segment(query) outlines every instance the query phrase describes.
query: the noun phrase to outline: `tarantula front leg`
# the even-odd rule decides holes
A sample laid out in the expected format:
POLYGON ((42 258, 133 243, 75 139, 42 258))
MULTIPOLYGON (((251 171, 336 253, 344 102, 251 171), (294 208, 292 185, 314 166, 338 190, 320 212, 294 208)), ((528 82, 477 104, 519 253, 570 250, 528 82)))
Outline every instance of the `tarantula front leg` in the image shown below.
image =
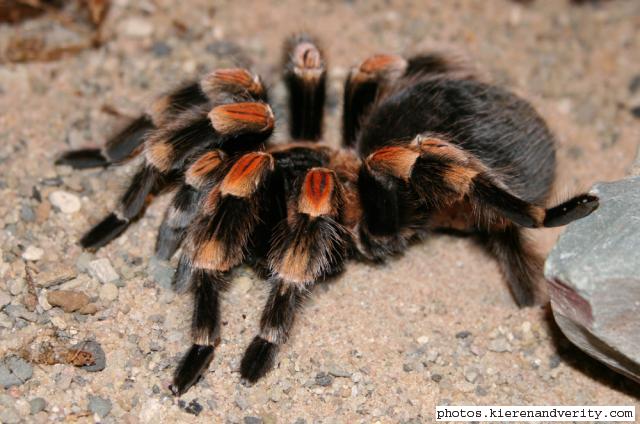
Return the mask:
POLYGON ((287 40, 284 53, 284 81, 288 91, 289 116, 290 120, 289 130, 292 138, 296 140, 318 141, 322 135, 323 116, 326 94, 326 69, 323 55, 316 42, 310 37, 306 35, 298 35, 287 40))
POLYGON ((207 368, 213 355, 214 343, 219 331, 219 295, 228 285, 225 274, 237 265, 243 262, 251 241, 252 234, 260 221, 260 211, 265 197, 264 189, 268 186, 274 167, 274 161, 270 154, 259 152, 252 152, 244 155, 236 161, 231 160, 232 165, 220 183, 213 186, 201 201, 197 217, 190 226, 175 282, 175 288, 179 293, 190 289, 193 294, 195 303, 192 327, 193 343, 176 370, 171 388, 174 394, 180 395, 193 385, 207 368))
POLYGON ((270 107, 265 103, 259 102, 224 103, 211 109, 207 105, 193 108, 183 113, 177 118, 154 132, 145 143, 145 161, 133 179, 129 188, 121 200, 119 210, 109 215, 81 239, 82 247, 96 249, 106 244, 124 231, 128 225, 142 214, 146 200, 149 195, 160 191, 181 178, 184 170, 195 157, 207 149, 218 148, 228 151, 238 151, 249 150, 261 145, 270 135, 273 129, 274 119, 270 107))
POLYGON ((194 106, 207 103, 209 99, 201 89, 199 84, 195 82, 184 85, 173 91, 160 97, 153 102, 151 108, 144 114, 133 120, 123 129, 108 140, 103 148, 90 148, 73 150, 63 153, 56 161, 56 165, 69 165, 76 169, 81 169, 99 167, 105 167, 115 163, 119 163, 138 154, 142 145, 149 134, 164 122, 176 117, 181 112, 194 106))
POLYGON ((323 168, 314 168, 308 171, 300 188, 290 197, 288 217, 280 223, 272 240, 273 244, 269 255, 270 267, 273 276, 270 281, 272 287, 260 321, 260 330, 248 347, 242 360, 240 369, 242 377, 250 382, 255 382, 270 370, 278 349, 288 339, 296 311, 306 294, 318 279, 339 272, 347 256, 348 248, 351 238, 345 227, 341 223, 342 189, 333 171, 323 168))
POLYGON ((381 54, 372 56, 364 61, 359 67, 351 70, 345 82, 343 105, 343 145, 350 147, 354 145, 363 119, 386 84, 393 82, 403 74, 407 66, 407 61, 402 56, 381 54))

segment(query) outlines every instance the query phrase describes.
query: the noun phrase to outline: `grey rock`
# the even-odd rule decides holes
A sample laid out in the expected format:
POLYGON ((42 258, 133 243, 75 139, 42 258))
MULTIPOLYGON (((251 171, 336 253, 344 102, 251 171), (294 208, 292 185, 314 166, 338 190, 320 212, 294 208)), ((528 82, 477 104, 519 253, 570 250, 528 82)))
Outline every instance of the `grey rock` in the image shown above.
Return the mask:
POLYGON ((321 372, 316 375, 315 380, 316 384, 323 387, 327 387, 329 386, 333 383, 334 377, 324 372, 321 372))
POLYGON ((38 397, 33 399, 29 402, 30 406, 30 412, 33 416, 39 412, 43 411, 46 407, 47 403, 45 399, 41 397, 38 397))
POLYGON ((88 270, 90 274, 99 281, 103 283, 109 283, 117 281, 120 277, 114 269, 108 258, 102 258, 89 262, 88 266, 88 270))
POLYGON ((0 364, 0 385, 6 389, 12 386, 17 386, 21 384, 21 381, 14 375, 11 372, 7 366, 3 364, 0 364))
POLYGON ((91 352, 95 361, 96 362, 92 365, 83 366, 81 369, 90 372, 98 372, 103 370, 106 366, 106 357, 105 353, 100 344, 95 341, 88 340, 79 343, 71 347, 71 349, 77 349, 85 351, 91 352))
POLYGON ((263 419, 259 417, 251 416, 245 416, 243 420, 244 424, 261 424, 263 423, 263 419))
POLYGON ((98 414, 102 419, 110 413, 112 407, 111 400, 107 399, 98 396, 88 395, 88 409, 93 413, 98 414))
POLYGON ((328 373, 333 376, 335 377, 344 378, 350 378, 352 374, 352 373, 341 368, 335 365, 331 365, 328 369, 328 373))
POLYGON ((29 222, 34 222, 36 218, 36 216, 34 210, 28 205, 22 205, 20 212, 20 217, 22 221, 29 222))
POLYGON ((39 319, 36 313, 28 311, 23 305, 15 305, 11 304, 6 306, 4 310, 12 319, 20 318, 31 322, 35 322, 39 319))
POLYGON ((0 364, 0 385, 6 388, 13 386, 18 386, 29 380, 33 374, 33 369, 31 365, 21 358, 16 356, 8 356, 0 364))
POLYGON ((555 319, 564 334, 575 344, 587 353, 628 377, 640 382, 640 276, 640 262, 637 257, 640 250, 640 177, 632 177, 616 182, 596 185, 592 192, 600 197, 600 206, 593 214, 569 225, 549 256, 545 265, 545 275, 548 281, 552 308, 555 319))

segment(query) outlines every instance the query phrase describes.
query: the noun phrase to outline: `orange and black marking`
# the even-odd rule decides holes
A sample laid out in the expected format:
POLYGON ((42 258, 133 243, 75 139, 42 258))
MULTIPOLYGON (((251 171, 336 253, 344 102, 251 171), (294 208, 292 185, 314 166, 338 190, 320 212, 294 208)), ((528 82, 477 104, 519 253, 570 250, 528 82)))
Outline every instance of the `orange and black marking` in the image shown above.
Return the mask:
POLYGON ((187 170, 185 176, 185 182, 190 185, 197 188, 200 187, 208 175, 212 173, 222 163, 224 154, 220 150, 215 150, 206 153, 199 157, 187 170))
POLYGON ((406 181, 410 179, 413 169, 415 163, 420 156, 420 153, 412 149, 399 146, 388 146, 380 149, 372 153, 367 159, 366 163, 372 170, 390 174, 406 181))
POLYGON ((406 68, 407 64, 406 60, 399 55, 385 54, 376 54, 363 61, 359 68, 360 72, 368 74, 377 74, 395 71, 402 71, 406 68))
POLYGON ((314 168, 307 173, 304 180, 301 191, 298 204, 298 212, 306 214, 313 217, 324 215, 330 215, 335 213, 335 207, 334 202, 336 187, 335 175, 333 171, 323 168, 314 168))
POLYGON ((208 115, 215 130, 220 134, 229 135, 243 133, 264 133, 273 131, 275 121, 273 113, 268 104, 260 102, 244 102, 221 105, 214 108, 208 115))
POLYGON ((227 68, 217 70, 205 76, 200 82, 203 91, 207 93, 211 96, 216 94, 233 93, 231 94, 245 92, 254 97, 259 98, 263 97, 265 93, 264 88, 259 78, 247 70, 242 68, 227 68))
POLYGON ((244 155, 235 163, 225 177, 220 185, 220 191, 222 195, 232 195, 238 197, 248 197, 253 194, 263 180, 267 173, 274 169, 274 161, 272 156, 263 152, 252 152, 244 155))

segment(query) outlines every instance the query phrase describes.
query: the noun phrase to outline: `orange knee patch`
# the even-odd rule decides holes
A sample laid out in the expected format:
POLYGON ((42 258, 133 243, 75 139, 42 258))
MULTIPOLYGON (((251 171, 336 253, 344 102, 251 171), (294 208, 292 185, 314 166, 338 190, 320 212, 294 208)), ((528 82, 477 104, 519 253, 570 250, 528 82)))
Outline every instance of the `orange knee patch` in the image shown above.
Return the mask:
POLYGON ((372 74, 390 71, 403 70, 406 66, 406 60, 400 56, 389 54, 376 54, 366 59, 360 66, 360 71, 363 72, 372 74))
POLYGON ((206 176, 219 166, 222 161, 222 152, 215 150, 206 153, 198 158, 186 171, 185 178, 186 183, 197 188, 203 183, 206 176))
POLYGON ((215 130, 220 134, 249 133, 247 132, 262 133, 272 131, 274 126, 274 115, 269 105, 259 102, 244 102, 221 105, 214 108, 208 115, 215 130))
POLYGON ((407 181, 410 178, 414 165, 420 154, 413 150, 405 147, 395 146, 388 146, 380 149, 371 154, 367 159, 367 163, 372 169, 380 172, 387 173, 407 181))
POLYGON ((302 188, 298 203, 298 212, 313 216, 328 215, 334 213, 334 206, 333 202, 335 189, 335 175, 331 170, 320 168, 316 168, 309 171, 306 175, 302 188))
POLYGON ((170 144, 160 141, 150 145, 146 150, 146 157, 147 161, 155 167, 162 172, 168 171, 171 165, 172 161, 173 148, 170 144))
POLYGON ((220 186, 220 191, 223 196, 229 194, 238 197, 249 197, 257 188, 266 174, 274 168, 274 161, 270 154, 259 152, 253 152, 244 155, 234 164, 223 180, 220 186))
POLYGON ((259 78, 255 76, 245 69, 239 68, 230 68, 228 69, 219 69, 205 76, 200 82, 201 89, 210 96, 220 93, 235 93, 244 91, 253 96, 258 97, 264 95, 264 90, 259 78))

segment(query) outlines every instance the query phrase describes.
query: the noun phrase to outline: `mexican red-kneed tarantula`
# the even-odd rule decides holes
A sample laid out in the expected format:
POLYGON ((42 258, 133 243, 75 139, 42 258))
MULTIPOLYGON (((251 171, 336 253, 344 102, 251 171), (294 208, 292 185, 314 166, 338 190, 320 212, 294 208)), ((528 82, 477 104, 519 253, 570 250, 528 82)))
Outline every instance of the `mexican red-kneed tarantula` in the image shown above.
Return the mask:
POLYGON ((560 226, 590 214, 598 205, 598 198, 584 193, 552 208, 544 209, 556 172, 554 140, 543 120, 527 102, 502 89, 479 81, 464 67, 439 54, 424 54, 407 59, 394 55, 374 55, 350 72, 344 88, 343 148, 335 150, 321 144, 327 71, 322 51, 310 36, 293 36, 285 46, 284 80, 288 89, 291 144, 270 144, 275 121, 262 80, 245 69, 219 69, 158 99, 146 113, 110 140, 102 150, 88 149, 66 152, 57 162, 79 168, 111 165, 142 152, 144 159, 116 209, 82 238, 81 245, 94 250, 113 240, 144 213, 145 206, 152 197, 169 189, 177 189, 160 229, 155 254, 167 260, 183 245, 174 285, 178 292, 190 291, 194 298, 192 334, 193 343, 177 368, 171 389, 177 396, 185 392, 208 368, 220 329, 219 303, 230 269, 247 262, 268 279, 271 290, 261 318, 260 330, 248 347, 239 368, 243 378, 253 383, 271 369, 277 350, 287 340, 297 309, 315 282, 339 272, 348 258, 377 261, 406 250, 411 241, 421 238, 430 230, 448 228, 476 234, 498 261, 519 306, 533 305, 536 283, 541 277, 541 260, 524 238, 521 229, 560 226))

